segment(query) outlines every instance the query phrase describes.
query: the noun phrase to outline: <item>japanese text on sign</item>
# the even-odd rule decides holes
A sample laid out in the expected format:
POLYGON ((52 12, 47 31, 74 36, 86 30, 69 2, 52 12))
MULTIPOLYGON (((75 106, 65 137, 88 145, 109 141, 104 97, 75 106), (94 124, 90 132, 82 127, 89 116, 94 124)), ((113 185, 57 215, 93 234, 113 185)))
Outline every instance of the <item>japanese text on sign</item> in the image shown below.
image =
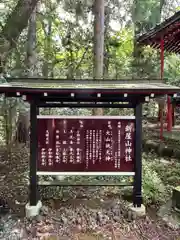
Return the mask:
POLYGON ((99 119, 88 118, 82 119, 71 118, 69 119, 62 119, 57 117, 51 118, 41 117, 43 118, 38 119, 38 147, 39 151, 38 156, 38 170, 41 171, 96 171, 134 171, 134 119, 105 119, 107 118, 99 119))

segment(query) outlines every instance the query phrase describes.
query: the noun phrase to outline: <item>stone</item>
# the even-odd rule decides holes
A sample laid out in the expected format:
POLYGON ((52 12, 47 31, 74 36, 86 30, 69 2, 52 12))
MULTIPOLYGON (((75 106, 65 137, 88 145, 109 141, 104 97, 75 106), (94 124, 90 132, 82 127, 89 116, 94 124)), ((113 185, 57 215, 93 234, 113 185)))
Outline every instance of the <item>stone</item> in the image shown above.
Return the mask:
POLYGON ((113 218, 114 222, 120 222, 120 216, 114 216, 113 218))
POLYGON ((136 220, 137 217, 136 212, 132 212, 131 217, 133 221, 136 220))
POLYGON ((172 206, 176 211, 180 212, 180 186, 177 187, 173 189, 172 202, 172 206))
POLYGON ((160 161, 160 163, 168 165, 170 164, 170 161, 168 160, 163 159, 165 158, 161 158, 160 161))
POLYGON ((174 152, 174 156, 177 160, 177 162, 180 158, 180 150, 176 149, 174 149, 173 154, 174 152))
POLYGON ((66 176, 58 175, 55 177, 57 179, 55 180, 62 181, 66 178, 64 177, 66 176))
POLYGON ((146 209, 144 205, 142 204, 141 203, 141 207, 134 207, 133 204, 130 204, 128 207, 128 209, 132 212, 136 214, 136 217, 144 217, 146 214, 146 209))
POLYGON ((132 212, 133 211, 129 210, 127 216, 128 221, 131 222, 132 220, 132 212))
POLYGON ((163 151, 165 147, 165 144, 161 142, 158 147, 158 154, 161 156, 163 156, 163 151))
POLYGON ((0 214, 7 214, 9 212, 10 208, 5 200, 0 198, 0 214))
POLYGON ((81 216, 80 218, 79 216, 76 220, 76 224, 81 224, 82 222, 81 216))
MULTIPOLYGON (((45 236, 44 239, 45 240, 59 240, 59 237, 56 235, 50 235, 46 238, 45 236)), ((68 240, 68 238, 66 237, 61 237, 61 240, 68 240)))
POLYGON ((2 223, 0 223, 0 232, 3 232, 4 230, 4 224, 2 223))
POLYGON ((53 220, 57 222, 60 222, 61 224, 62 220, 63 219, 56 217, 52 217, 52 221, 53 220))
POLYGON ((165 222, 167 226, 173 230, 178 230, 180 225, 178 223, 175 219, 174 220, 172 216, 166 216, 162 218, 164 222, 165 222))
POLYGON ((42 207, 40 211, 43 216, 47 216, 49 211, 49 208, 46 206, 42 206, 42 207))
POLYGON ((42 215, 38 215, 35 217, 35 221, 38 223, 43 221, 44 219, 42 215))
POLYGON ((162 150, 162 154, 163 156, 172 157, 174 152, 173 153, 173 149, 170 147, 164 146, 166 147, 162 150))
POLYGON ((96 219, 97 222, 102 222, 103 216, 104 215, 100 212, 97 212, 96 219))
POLYGON ((143 143, 143 148, 144 150, 149 152, 150 151, 153 149, 156 151, 158 151, 159 144, 157 142, 150 140, 146 140, 144 139, 143 141, 144 145, 143 143))
POLYGON ((161 218, 162 218, 167 215, 171 214, 172 202, 172 200, 170 200, 165 203, 167 204, 162 205, 159 209, 157 213, 157 216, 161 218))
POLYGON ((64 224, 67 224, 68 223, 68 219, 66 217, 62 216, 61 218, 61 222, 64 224))

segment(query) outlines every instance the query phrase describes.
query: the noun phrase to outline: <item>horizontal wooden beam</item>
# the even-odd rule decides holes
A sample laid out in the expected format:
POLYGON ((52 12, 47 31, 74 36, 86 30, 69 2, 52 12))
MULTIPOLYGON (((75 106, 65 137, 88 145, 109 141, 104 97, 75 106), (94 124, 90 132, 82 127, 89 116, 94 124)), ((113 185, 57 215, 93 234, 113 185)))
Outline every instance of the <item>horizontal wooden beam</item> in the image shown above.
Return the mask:
POLYGON ((65 103, 67 104, 53 103, 39 103, 38 106, 44 108, 133 108, 136 106, 132 104, 102 104, 104 103, 100 104, 74 104, 68 103, 70 104, 65 103))
POLYGON ((40 176, 57 176, 61 175, 62 176, 134 176, 135 174, 135 172, 48 172, 38 171, 36 174, 40 176))
POLYGON ((43 187, 50 186, 133 186, 133 183, 127 182, 110 182, 109 180, 103 181, 99 180, 99 181, 81 181, 62 181, 55 180, 51 181, 39 181, 38 186, 45 186, 43 187))

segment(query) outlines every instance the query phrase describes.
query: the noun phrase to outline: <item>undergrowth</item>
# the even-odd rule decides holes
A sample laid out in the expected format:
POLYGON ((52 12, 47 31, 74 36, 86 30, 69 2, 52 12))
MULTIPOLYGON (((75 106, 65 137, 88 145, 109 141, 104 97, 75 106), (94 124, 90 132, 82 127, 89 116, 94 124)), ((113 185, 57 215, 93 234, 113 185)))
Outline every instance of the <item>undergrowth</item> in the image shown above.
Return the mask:
MULTIPOLYGON (((176 162, 177 160, 172 161, 171 159, 166 159, 170 161, 169 162, 159 157, 155 154, 150 153, 150 154, 143 153, 143 173, 142 180, 143 192, 143 196, 144 204, 149 205, 156 205, 163 204, 167 199, 171 197, 172 188, 180 185, 180 163, 176 162)), ((107 176, 85 177, 79 176, 73 177, 68 176, 63 180, 69 183, 88 183, 98 185, 99 182, 110 183, 123 183, 132 183, 133 179, 132 177, 122 176, 107 176)), ((20 150, 16 148, 11 150, 11 154, 13 152, 15 157, 16 158, 12 157, 6 162, 8 167, 11 162, 11 170, 14 169, 18 174, 15 176, 24 176, 23 174, 27 175, 28 159, 29 157, 27 153, 25 158, 23 154, 20 150)), ((58 187, 53 187, 53 192, 58 198, 62 195, 64 195, 66 191, 70 191, 73 187, 69 187, 64 188, 58 187)), ((124 189, 121 187, 116 187, 118 193, 121 193, 124 189)), ((129 187, 129 191, 128 195, 132 196, 132 187, 129 187)), ((16 181, 21 183, 21 185, 26 183, 23 179, 16 181)), ((103 189, 103 186, 99 187, 92 187, 98 189, 103 189)), ((112 191, 113 187, 109 187, 107 191, 112 191)), ((1 160, 6 161, 2 159, 4 155, 1 152, 1 160)), ((48 195, 47 194, 47 187, 44 195, 48 195)), ((50 192, 50 196, 53 197, 51 191, 50 192)), ((46 180, 51 180, 49 179, 43 179, 46 180)), ((50 190, 49 186, 48 190, 50 190)))
POLYGON ((157 205, 164 203, 168 197, 168 192, 166 187, 156 171, 153 169, 151 163, 144 159, 143 160, 143 176, 142 180, 143 184, 143 199, 145 204, 148 205, 152 205, 150 204, 157 205))
POLYGON ((180 163, 177 162, 177 160, 165 159, 161 158, 155 154, 151 153, 152 154, 143 154, 143 194, 144 200, 146 204, 159 204, 163 203, 169 198, 171 198, 172 190, 176 186, 180 185, 180 163))

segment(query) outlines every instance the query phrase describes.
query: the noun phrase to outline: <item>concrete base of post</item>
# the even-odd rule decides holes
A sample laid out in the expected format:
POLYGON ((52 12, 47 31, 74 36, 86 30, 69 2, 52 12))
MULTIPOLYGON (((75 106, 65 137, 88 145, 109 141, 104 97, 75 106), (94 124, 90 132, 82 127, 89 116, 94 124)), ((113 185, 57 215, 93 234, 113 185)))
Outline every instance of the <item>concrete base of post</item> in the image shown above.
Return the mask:
POLYGON ((30 206, 30 204, 28 203, 26 204, 25 209, 25 213, 27 218, 34 217, 38 215, 39 215, 40 211, 40 210, 42 207, 42 202, 41 201, 37 201, 39 202, 35 205, 37 206, 30 206))
POLYGON ((146 215, 146 209, 144 205, 142 204, 141 203, 141 207, 134 207, 133 204, 130 204, 129 206, 129 210, 135 213, 137 217, 142 217, 146 215))

